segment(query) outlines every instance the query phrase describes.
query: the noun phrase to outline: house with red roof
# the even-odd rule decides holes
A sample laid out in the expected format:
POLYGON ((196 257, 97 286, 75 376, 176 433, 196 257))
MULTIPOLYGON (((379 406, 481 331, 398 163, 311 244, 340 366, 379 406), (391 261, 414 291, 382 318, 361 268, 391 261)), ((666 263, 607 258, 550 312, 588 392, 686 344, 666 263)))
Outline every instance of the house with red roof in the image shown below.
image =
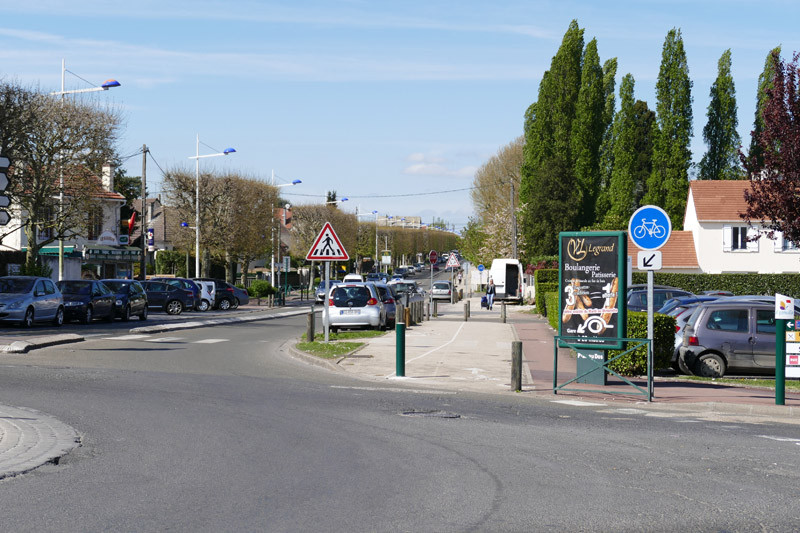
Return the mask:
MULTIPOLYGON (((708 273, 787 273, 800 271, 800 247, 784 239, 780 233, 774 239, 770 239, 757 223, 750 228, 740 215, 746 211, 744 192, 750 188, 749 180, 697 180, 691 181, 682 232, 673 229, 670 239, 661 249, 663 272, 708 273)), ((638 248, 628 239, 628 255, 632 257, 635 269, 638 248)))

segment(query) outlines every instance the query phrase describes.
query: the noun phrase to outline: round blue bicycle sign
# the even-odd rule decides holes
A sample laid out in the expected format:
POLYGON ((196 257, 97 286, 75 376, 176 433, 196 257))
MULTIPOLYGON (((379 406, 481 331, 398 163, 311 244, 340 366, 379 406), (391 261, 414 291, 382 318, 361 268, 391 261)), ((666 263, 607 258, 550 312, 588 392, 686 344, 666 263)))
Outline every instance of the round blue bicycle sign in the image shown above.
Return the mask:
POLYGON ((632 216, 629 222, 628 233, 633 243, 641 249, 646 250, 655 250, 661 248, 669 239, 671 232, 671 221, 668 215, 662 208, 651 205, 640 207, 632 216))

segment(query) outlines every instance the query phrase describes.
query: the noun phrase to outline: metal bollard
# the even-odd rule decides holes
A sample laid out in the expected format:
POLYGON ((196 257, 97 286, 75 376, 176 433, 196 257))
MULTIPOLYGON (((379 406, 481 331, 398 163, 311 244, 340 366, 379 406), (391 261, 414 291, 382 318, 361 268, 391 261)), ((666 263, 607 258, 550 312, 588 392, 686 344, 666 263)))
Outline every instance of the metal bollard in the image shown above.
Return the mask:
POLYGON ((396 325, 396 376, 401 377, 405 377, 405 325, 399 322, 396 325))
POLYGON ((501 306, 501 314, 500 312, 502 323, 506 323, 506 316, 507 318, 506 311, 506 303, 502 301, 501 306))
POLYGON ((404 309, 404 323, 406 328, 410 327, 411 323, 411 309, 407 307, 405 308, 404 309))
POLYGON ((512 341, 512 361, 511 376, 512 390, 519 392, 522 390, 522 341, 512 341))
POLYGON ((438 300, 434 300, 433 303, 433 315, 434 317, 438 317, 438 300))
POLYGON ((471 318, 471 304, 470 300, 467 300, 466 302, 467 310, 467 314, 468 318, 471 318))
POLYGON ((306 334, 307 338, 307 342, 313 342, 315 335, 315 314, 313 308, 307 313, 307 332, 306 334))
POLYGON ((468 321, 469 315, 468 302, 465 302, 463 307, 464 319, 465 322, 468 321))

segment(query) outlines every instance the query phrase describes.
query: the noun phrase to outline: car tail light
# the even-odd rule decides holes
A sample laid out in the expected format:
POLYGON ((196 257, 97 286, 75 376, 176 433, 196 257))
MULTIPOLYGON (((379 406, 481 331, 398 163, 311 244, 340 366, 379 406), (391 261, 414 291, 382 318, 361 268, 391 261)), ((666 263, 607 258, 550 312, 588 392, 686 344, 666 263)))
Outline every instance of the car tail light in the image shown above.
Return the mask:
POLYGON ((389 304, 395 304, 394 299, 390 298, 386 298, 388 299, 384 300, 384 303, 389 304))
POLYGON ((699 346, 699 342, 698 337, 694 336, 689 336, 688 340, 688 344, 691 346, 699 346))
POLYGON ((680 326, 676 324, 675 328, 675 332, 677 333, 679 332, 681 328, 680 326))
POLYGON ((329 306, 334 306, 334 301, 333 299, 329 299, 329 306))
POLYGON ((377 299, 373 298, 371 298, 367 301, 367 305, 377 305, 378 302, 377 299))

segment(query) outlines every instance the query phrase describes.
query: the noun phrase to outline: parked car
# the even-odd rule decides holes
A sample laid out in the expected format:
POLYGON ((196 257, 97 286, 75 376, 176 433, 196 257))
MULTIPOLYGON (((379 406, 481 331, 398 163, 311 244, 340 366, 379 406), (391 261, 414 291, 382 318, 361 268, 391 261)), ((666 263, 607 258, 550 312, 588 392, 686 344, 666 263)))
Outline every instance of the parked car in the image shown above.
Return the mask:
POLYGON ((226 282, 227 285, 233 289, 234 295, 234 300, 233 304, 232 309, 236 309, 241 305, 247 305, 249 302, 249 294, 246 290, 226 282))
POLYGON ((415 281, 397 280, 392 280, 387 284, 392 287, 400 303, 404 305, 409 302, 424 300, 424 293, 415 281))
POLYGON ((146 320, 148 315, 148 305, 147 296, 140 282, 135 280, 123 279, 103 279, 102 282, 115 293, 115 315, 124 321, 128 321, 132 315, 137 315, 140 320, 146 320))
POLYGON ((197 283, 201 290, 201 301, 198 311, 205 312, 209 310, 213 307, 215 301, 216 285, 213 281, 193 280, 197 283))
POLYGON ((6 276, 0 278, 0 321, 17 323, 25 327, 31 327, 35 322, 50 321, 57 326, 62 326, 64 318, 64 308, 62 296, 55 284, 49 278, 30 276, 6 276))
POLYGON ((381 298, 381 300, 385 308, 387 326, 394 327, 396 323, 396 308, 398 296, 394 291, 393 287, 384 283, 375 283, 375 285, 381 298))
POLYGON ((115 293, 102 282, 94 280, 63 280, 55 283, 62 294, 64 305, 65 320, 78 320, 85 324, 91 323, 94 318, 102 318, 112 322, 115 317, 115 293))
MULTIPOLYGON (((315 303, 320 304, 324 303, 326 295, 325 292, 325 283, 323 280, 318 286, 315 295, 315 303)), ((337 280, 330 280, 329 282, 330 288, 341 283, 341 281, 337 280)))
MULTIPOLYGON (((387 324, 386 311, 377 288, 374 283, 344 283, 336 285, 331 291, 328 317, 330 330, 336 333, 340 328, 363 327, 385 329, 387 324)), ((323 314, 323 323, 325 323, 325 314, 323 314)))
POLYGON ((404 267, 400 266, 393 269, 393 277, 399 275, 403 277, 403 278, 408 277, 409 273, 406 267, 404 267))
POLYGON ((202 305, 202 288, 193 280, 185 278, 159 277, 154 277, 147 281, 154 281, 165 282, 185 290, 190 298, 190 304, 186 309, 192 309, 199 310, 202 305))
POLYGON ((383 273, 372 272, 367 274, 366 279, 367 282, 386 283, 389 279, 387 275, 383 273))
POLYGON ((342 281, 346 283, 349 282, 363 282, 364 280, 362 276, 358 274, 352 273, 348 273, 350 274, 347 274, 343 277, 342 281))
POLYGON ((716 296, 692 295, 690 296, 680 296, 671 298, 665 301, 663 305, 655 312, 662 314, 672 315, 672 311, 677 308, 685 307, 691 304, 704 302, 707 301, 713 301, 719 298, 716 296))
POLYGON ((182 313, 184 309, 192 309, 193 300, 184 289, 175 285, 162 281, 145 281, 141 283, 147 295, 148 305, 150 309, 162 310, 168 314, 173 315, 178 315, 182 313))
MULTIPOLYGON (((653 309, 660 309, 668 299, 683 296, 694 296, 692 293, 675 287, 670 287, 662 286, 653 290, 653 309)), ((628 292, 627 301, 627 307, 628 311, 647 311, 648 304, 647 301, 647 288, 643 289, 636 289, 628 292)))
POLYGON ((237 304, 237 298, 234 286, 221 279, 211 278, 195 278, 195 280, 210 281, 215 283, 215 300, 213 306, 215 309, 224 310, 234 309, 237 304))
MULTIPOLYGON (((774 373, 775 367, 776 324, 774 316, 775 301, 749 300, 722 298, 716 301, 699 304, 684 329, 682 344, 680 348, 678 361, 681 371, 707 377, 721 377, 731 371, 743 371, 755 373, 774 373)), ((800 311, 796 307, 795 314, 800 316, 800 311)))
POLYGON ((452 287, 450 281, 439 280, 433 283, 431 290, 431 298, 434 300, 444 300, 451 301, 452 287))

